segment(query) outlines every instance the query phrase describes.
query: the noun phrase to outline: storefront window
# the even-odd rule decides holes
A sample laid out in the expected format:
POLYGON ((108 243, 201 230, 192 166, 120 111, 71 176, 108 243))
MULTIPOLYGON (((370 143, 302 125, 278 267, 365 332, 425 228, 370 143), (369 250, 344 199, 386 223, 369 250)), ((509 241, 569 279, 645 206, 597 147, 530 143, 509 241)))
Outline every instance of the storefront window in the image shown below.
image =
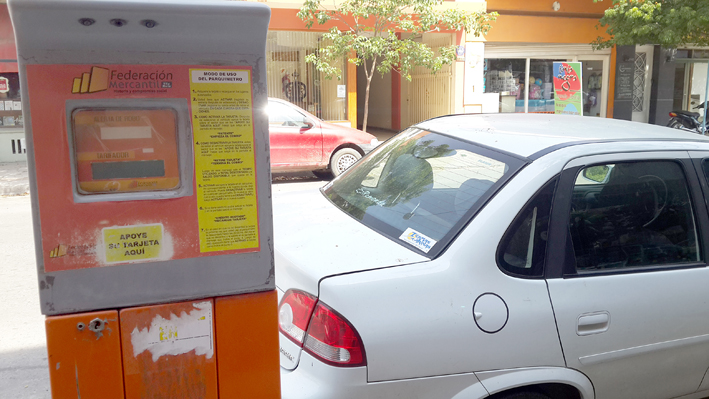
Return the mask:
POLYGON ((526 59, 485 59, 484 71, 485 93, 499 93, 500 112, 504 113, 525 112, 523 98, 526 63, 526 59), (518 108, 517 104, 521 100, 522 106, 518 108))
POLYGON ((14 128, 23 126, 23 121, 18 73, 0 73, 0 128, 14 128))
MULTIPOLYGON (((556 60, 548 59, 530 59, 529 84, 529 89, 528 94, 529 106, 528 111, 531 113, 554 113, 554 100, 553 77, 553 62, 568 61, 565 59, 556 60)), ((522 103, 522 107, 525 105, 522 103)))
MULTIPOLYGON (((526 104, 528 113, 555 113, 554 103, 553 68, 554 62, 565 62, 570 61, 576 57, 570 57, 554 58, 491 58, 485 59, 484 75, 485 79, 485 93, 495 93, 499 95, 499 112, 509 112, 524 113, 526 104)), ((582 65, 583 115, 588 116, 603 116, 602 102, 606 95, 606 90, 603 86, 605 68, 603 59, 595 60, 578 60, 582 65)))
POLYGON ((554 113, 553 70, 553 62, 562 60, 530 59, 528 75, 526 69, 527 59, 486 59, 485 82, 485 93, 499 93, 500 112, 508 112, 525 113, 525 100, 527 100, 529 113, 554 113), (527 89, 527 76, 529 76, 529 84, 527 89))
POLYGON ((346 87, 346 66, 344 57, 340 66, 342 73, 342 79, 326 79, 325 75, 317 71, 312 64, 306 63, 305 56, 314 53, 323 45, 322 33, 311 32, 269 31, 267 42, 267 64, 268 96, 283 99, 292 103, 325 120, 347 120, 346 87))

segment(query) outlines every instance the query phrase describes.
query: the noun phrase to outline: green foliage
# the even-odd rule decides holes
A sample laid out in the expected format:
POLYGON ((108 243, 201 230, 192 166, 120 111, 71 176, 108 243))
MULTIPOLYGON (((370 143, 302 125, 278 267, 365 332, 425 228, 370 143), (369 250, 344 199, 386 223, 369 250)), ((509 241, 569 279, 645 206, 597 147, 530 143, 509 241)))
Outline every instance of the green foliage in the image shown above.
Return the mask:
POLYGON ((437 10, 444 0, 344 0, 333 2, 334 8, 323 7, 323 0, 306 0, 298 14, 309 29, 316 23, 320 25, 333 22, 337 25, 322 36, 326 45, 314 53, 306 56, 306 61, 312 64, 328 78, 335 76, 341 80, 342 72, 337 65, 345 57, 350 63, 364 67, 367 80, 365 99, 364 130, 367 124, 369 89, 372 77, 376 71, 383 75, 393 69, 410 81, 413 68, 423 66, 435 73, 444 65, 455 61, 455 46, 441 48, 437 53, 426 44, 420 41, 422 34, 447 30, 464 30, 477 36, 485 34, 490 28, 490 22, 496 18, 498 13, 472 12, 456 9, 437 10))
POLYGON ((486 33, 490 27, 489 22, 495 19, 497 13, 469 12, 456 9, 436 10, 435 7, 442 4, 444 0, 343 0, 335 10, 325 9, 322 0, 306 0, 298 14, 309 29, 316 23, 320 25, 330 22, 335 22, 347 27, 343 31, 335 26, 323 35, 327 45, 316 53, 308 55, 306 59, 329 77, 336 76, 339 80, 342 73, 336 65, 343 57, 347 57, 348 61, 359 66, 369 61, 374 62, 376 71, 383 75, 394 68, 410 80, 410 72, 414 67, 423 66, 433 71, 439 70, 443 65, 452 63, 455 59, 455 46, 448 47, 435 54, 431 48, 418 40, 423 33, 445 30, 465 30, 477 36, 486 33), (402 38, 397 36, 397 32, 412 33, 402 38))
POLYGON ((709 45, 709 0, 664 0, 656 1, 634 0, 614 0, 612 7, 608 9, 600 20, 600 27, 606 27, 606 32, 611 38, 598 37, 593 44, 597 49, 611 47, 615 45, 628 45, 659 44, 666 48, 674 48, 684 45, 709 45))
POLYGON ((603 182, 608 174, 610 169, 607 165, 602 165, 598 166, 594 166, 584 169, 583 174, 588 179, 598 182, 603 182))

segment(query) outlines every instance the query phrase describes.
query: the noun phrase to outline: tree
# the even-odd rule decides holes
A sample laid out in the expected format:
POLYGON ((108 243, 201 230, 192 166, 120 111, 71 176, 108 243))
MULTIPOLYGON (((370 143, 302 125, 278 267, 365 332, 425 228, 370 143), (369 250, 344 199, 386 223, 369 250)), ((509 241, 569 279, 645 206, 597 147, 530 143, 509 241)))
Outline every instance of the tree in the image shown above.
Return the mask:
MULTIPOLYGON (((593 44, 595 48, 605 48, 617 45, 656 44, 668 49, 674 49, 680 46, 689 45, 709 46, 709 0, 613 0, 613 6, 605 11, 604 15, 600 20, 600 27, 606 27, 607 38, 598 37, 593 44)), ((702 127, 704 131, 706 124, 707 105, 709 101, 705 101, 702 127)), ((709 93, 709 67, 705 100, 709 93)))
POLYGON ((455 9, 437 10, 444 0, 341 0, 331 9, 324 7, 321 0, 306 0, 298 14, 309 29, 315 24, 336 23, 324 36, 326 45, 314 53, 306 56, 306 61, 312 64, 328 78, 335 76, 340 80, 342 72, 337 65, 345 56, 350 63, 363 67, 367 81, 366 85, 363 128, 366 132, 367 124, 370 87, 375 71, 383 75, 393 69, 410 81, 412 68, 423 66, 434 72, 455 60, 455 46, 441 48, 438 55, 427 45, 417 40, 423 33, 463 29, 477 36, 487 33, 490 27, 489 22, 495 19, 497 13, 472 12, 455 9))
POLYGON ((610 36, 605 38, 599 37, 593 43, 596 48, 606 48, 615 45, 655 44, 667 48, 674 48, 685 45, 698 45, 709 46, 709 0, 658 0, 654 1, 636 0, 614 0, 612 7, 605 11, 604 15, 600 20, 600 27, 606 27, 606 33, 610 36))

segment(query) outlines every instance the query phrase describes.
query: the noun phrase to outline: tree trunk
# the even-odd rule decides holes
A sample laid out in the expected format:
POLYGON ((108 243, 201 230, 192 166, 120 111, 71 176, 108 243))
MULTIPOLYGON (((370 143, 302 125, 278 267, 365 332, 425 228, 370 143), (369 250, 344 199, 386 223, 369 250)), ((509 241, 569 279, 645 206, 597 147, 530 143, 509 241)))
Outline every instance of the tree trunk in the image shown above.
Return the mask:
POLYGON ((363 120, 363 124, 362 131, 367 132, 368 115, 369 97, 370 92, 371 76, 367 77, 367 81, 365 94, 364 113, 363 120))
POLYGON ((364 63, 366 77, 367 81, 365 95, 364 113, 363 120, 363 125, 362 129, 365 133, 367 130, 368 115, 369 99, 371 82, 373 75, 375 71, 376 61, 376 56, 372 61, 371 71, 368 71, 366 65, 366 60, 364 63))

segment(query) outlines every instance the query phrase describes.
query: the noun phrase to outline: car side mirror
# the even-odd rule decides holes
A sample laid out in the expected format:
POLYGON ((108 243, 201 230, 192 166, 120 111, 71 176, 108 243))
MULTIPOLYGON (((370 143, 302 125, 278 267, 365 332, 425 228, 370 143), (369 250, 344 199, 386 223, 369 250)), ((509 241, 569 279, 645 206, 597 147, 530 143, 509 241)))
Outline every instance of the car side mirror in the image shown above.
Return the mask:
POLYGON ((314 125, 312 122, 308 121, 303 121, 302 124, 301 129, 304 130, 308 130, 314 127, 314 125))
POLYGON ((597 166, 594 166, 583 169, 583 175, 585 178, 598 183, 602 183, 606 181, 610 172, 610 167, 606 165, 601 165, 597 166))

